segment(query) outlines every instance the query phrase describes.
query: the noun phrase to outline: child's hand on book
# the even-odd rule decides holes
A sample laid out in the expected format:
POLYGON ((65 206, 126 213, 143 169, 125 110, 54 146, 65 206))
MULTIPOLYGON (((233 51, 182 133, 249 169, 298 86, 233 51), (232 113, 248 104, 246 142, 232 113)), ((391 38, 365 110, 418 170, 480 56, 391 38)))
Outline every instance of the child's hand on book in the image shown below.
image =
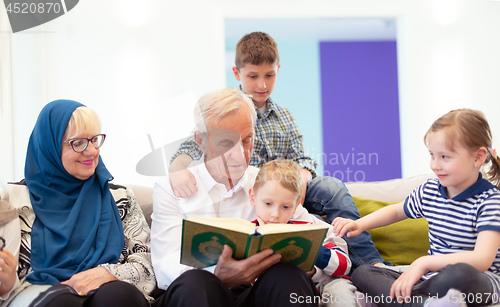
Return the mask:
POLYGON ((270 267, 279 262, 281 258, 281 254, 274 254, 273 249, 267 249, 242 260, 236 260, 232 258, 232 249, 228 245, 224 245, 224 250, 220 256, 216 267, 214 273, 227 287, 232 287, 238 285, 252 283, 270 267))
POLYGON ((357 236, 363 231, 357 221, 352 221, 354 220, 338 217, 333 220, 332 225, 334 229, 334 234, 340 237, 342 237, 348 230, 347 237, 352 237, 357 236))

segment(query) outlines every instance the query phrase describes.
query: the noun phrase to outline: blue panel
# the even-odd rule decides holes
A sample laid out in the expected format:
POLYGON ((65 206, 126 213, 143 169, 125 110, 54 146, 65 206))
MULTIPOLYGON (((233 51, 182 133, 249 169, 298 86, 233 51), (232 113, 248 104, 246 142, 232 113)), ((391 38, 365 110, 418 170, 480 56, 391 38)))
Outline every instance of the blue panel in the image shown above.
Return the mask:
POLYGON ((398 95, 396 41, 388 42, 320 42, 321 64, 322 101, 324 164, 325 174, 336 177, 343 181, 374 181, 401 177, 401 162, 398 95))

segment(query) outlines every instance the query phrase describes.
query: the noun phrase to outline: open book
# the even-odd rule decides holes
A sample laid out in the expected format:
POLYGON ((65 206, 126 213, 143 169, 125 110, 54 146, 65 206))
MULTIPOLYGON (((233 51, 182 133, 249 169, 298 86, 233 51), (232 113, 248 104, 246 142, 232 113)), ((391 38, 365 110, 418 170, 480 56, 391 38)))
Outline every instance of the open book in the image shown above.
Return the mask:
POLYGON ((217 218, 192 217, 183 220, 182 242, 181 249, 181 263, 187 265, 199 268, 215 265, 225 245, 229 245, 233 251, 232 257, 237 260, 246 258, 262 250, 270 248, 282 255, 281 262, 293 264, 305 271, 312 270, 318 256, 328 228, 327 224, 322 225, 314 224, 268 224, 256 227, 252 222, 241 219, 217 218))

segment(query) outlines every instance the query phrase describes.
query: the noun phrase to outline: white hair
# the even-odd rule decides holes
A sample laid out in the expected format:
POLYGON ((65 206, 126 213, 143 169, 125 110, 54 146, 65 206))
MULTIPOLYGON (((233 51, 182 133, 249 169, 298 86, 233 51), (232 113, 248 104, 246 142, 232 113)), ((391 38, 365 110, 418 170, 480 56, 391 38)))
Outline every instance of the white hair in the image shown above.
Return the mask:
POLYGON ((95 111, 85 106, 80 107, 76 108, 71 117, 67 127, 66 134, 66 139, 71 139, 80 136, 85 133, 96 135, 101 132, 101 123, 99 117, 95 111))
POLYGON ((227 88, 211 92, 204 95, 199 99, 194 111, 194 115, 195 129, 201 132, 206 132, 208 126, 213 125, 218 123, 222 117, 231 112, 240 112, 242 105, 247 105, 249 111, 252 118, 252 123, 255 128, 255 126, 257 115, 252 100, 244 93, 241 90, 228 87, 227 88))

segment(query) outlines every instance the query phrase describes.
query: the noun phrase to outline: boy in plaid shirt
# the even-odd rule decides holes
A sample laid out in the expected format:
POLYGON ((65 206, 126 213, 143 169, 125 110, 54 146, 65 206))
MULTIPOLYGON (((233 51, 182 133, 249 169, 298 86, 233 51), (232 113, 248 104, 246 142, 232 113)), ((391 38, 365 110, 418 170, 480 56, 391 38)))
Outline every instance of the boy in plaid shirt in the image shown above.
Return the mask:
MULTIPOLYGON (((311 213, 326 215, 327 222, 331 223, 335 217, 339 216, 356 220, 360 215, 353 201, 344 184, 336 178, 323 176, 316 176, 315 169, 318 163, 304 153, 303 138, 293 117, 288 109, 273 102, 270 97, 274 87, 280 66, 277 44, 268 34, 261 32, 253 32, 241 38, 236 47, 235 65, 232 69, 237 80, 241 82, 241 90, 252 98, 258 115, 255 130, 254 150, 249 165, 260 167, 269 161, 277 159, 290 159, 298 163, 302 168, 302 177, 304 181, 300 203, 311 213)), ((203 156, 192 136, 182 144, 172 158, 169 170, 172 188, 177 197, 188 197, 197 192, 196 182, 193 175, 186 167, 194 160, 198 160, 203 156)), ((365 231, 362 235, 352 238, 342 238, 347 241, 353 269, 362 264, 375 264, 384 262, 375 246, 369 233, 365 231)))

